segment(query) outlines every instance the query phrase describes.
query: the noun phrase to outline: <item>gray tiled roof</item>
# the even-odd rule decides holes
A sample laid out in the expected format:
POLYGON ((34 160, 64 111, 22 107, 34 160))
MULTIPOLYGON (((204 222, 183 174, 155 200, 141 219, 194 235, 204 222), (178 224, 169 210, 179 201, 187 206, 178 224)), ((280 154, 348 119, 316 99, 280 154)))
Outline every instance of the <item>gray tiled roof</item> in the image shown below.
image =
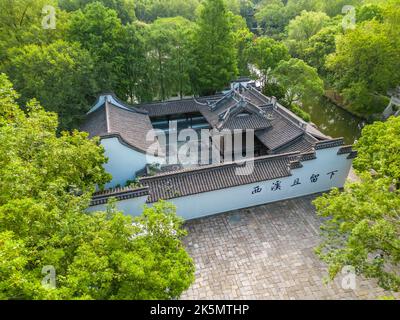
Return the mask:
POLYGON ((290 168, 291 163, 299 160, 299 153, 291 153, 291 154, 268 156, 254 159, 254 171, 248 175, 237 175, 235 170, 240 166, 236 163, 229 163, 202 167, 194 169, 185 170, 143 178, 139 181, 145 186, 149 187, 150 196, 148 202, 152 203, 162 199, 166 200, 179 197, 217 190, 269 180, 283 178, 291 175, 290 168))
POLYGON ((305 152, 305 153, 310 152, 314 150, 315 145, 318 141, 317 139, 306 133, 303 133, 301 136, 292 141, 286 145, 276 150, 275 149, 275 153, 285 153, 297 151, 302 153, 305 152))
POLYGON ((243 95, 251 101, 254 105, 258 106, 262 106, 267 104, 271 102, 270 99, 269 99, 260 93, 259 91, 252 87, 249 87, 249 89, 243 92, 243 95))
POLYGON ((351 145, 346 145, 348 146, 344 146, 339 149, 338 154, 338 155, 343 154, 350 154, 353 150, 353 146, 351 145))
POLYGON ((118 200, 125 200, 139 197, 148 196, 149 194, 149 189, 146 187, 136 188, 138 187, 126 187, 124 188, 118 188, 102 191, 97 192, 93 195, 92 200, 90 206, 94 206, 104 204, 106 204, 110 198, 115 198, 118 200))
POLYGON ((282 113, 275 109, 272 114, 273 120, 271 120, 271 127, 268 129, 262 131, 256 132, 257 138, 268 148, 273 151, 281 147, 298 138, 304 134, 304 129, 303 129, 296 125, 286 117, 282 113))
MULTIPOLYGON (((322 134, 289 111, 262 94, 251 86, 246 87, 240 86, 226 95, 218 95, 207 97, 178 100, 137 105, 135 107, 126 105, 112 95, 101 96, 88 115, 86 121, 81 129, 88 132, 93 136, 107 137, 116 136, 124 143, 144 153, 153 141, 146 142, 146 133, 153 128, 149 117, 159 117, 169 115, 198 112, 202 114, 211 127, 219 130, 226 129, 251 129, 256 130, 256 137, 273 153, 278 153, 297 151, 311 151, 314 143, 312 137, 315 136, 320 139, 326 139, 322 134)), ((316 146, 324 149, 324 144, 316 146)))
POLYGON ((342 138, 336 138, 338 139, 334 139, 322 141, 317 142, 315 148, 317 150, 332 148, 342 146, 344 145, 344 139, 342 138))
POLYGON ((229 117, 227 121, 223 123, 223 127, 222 128, 231 130, 244 128, 247 129, 253 129, 255 130, 260 129, 264 129, 270 127, 271 125, 269 120, 257 114, 250 114, 245 116, 239 115, 229 117))
POLYGON ((145 104, 138 106, 142 109, 147 111, 150 117, 156 117, 168 115, 179 114, 198 112, 201 104, 197 103, 194 99, 186 99, 182 100, 173 101, 154 103, 145 104))
POLYGON ((86 117, 85 122, 81 125, 80 130, 83 131, 88 132, 90 138, 97 136, 101 136, 108 133, 107 124, 107 119, 105 109, 101 108, 89 113, 86 117))
POLYGON ((105 102, 92 112, 88 114, 85 123, 81 126, 81 130, 89 133, 91 137, 95 136, 99 136, 103 138, 110 137, 116 137, 120 139, 122 143, 126 144, 130 147, 142 152, 146 152, 148 147, 152 145, 155 141, 146 141, 146 136, 149 131, 153 129, 150 119, 146 112, 132 108, 124 108, 115 105, 106 99, 105 102))

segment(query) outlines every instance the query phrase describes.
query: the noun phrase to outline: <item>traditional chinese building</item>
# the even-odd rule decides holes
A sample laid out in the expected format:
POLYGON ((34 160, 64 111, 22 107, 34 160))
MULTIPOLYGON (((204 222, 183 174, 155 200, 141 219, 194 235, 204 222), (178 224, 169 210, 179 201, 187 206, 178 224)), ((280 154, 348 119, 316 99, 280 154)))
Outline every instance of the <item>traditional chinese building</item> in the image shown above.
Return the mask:
MULTIPOLYGON (((342 138, 334 139, 323 134, 311 124, 305 122, 277 102, 275 98, 269 98, 260 93, 250 81, 232 83, 232 90, 210 97, 195 98, 130 106, 120 101, 113 95, 102 95, 88 114, 82 130, 89 132, 90 136, 99 136, 109 159, 104 168, 114 176, 106 191, 96 193, 93 198, 90 211, 103 210, 109 198, 114 196, 118 201, 118 207, 127 214, 138 215, 144 203, 151 204, 161 199, 170 201, 176 205, 178 214, 187 219, 191 219, 237 209, 244 208, 330 190, 334 187, 343 187, 349 172, 356 153, 351 146, 345 146, 342 138), (167 163, 167 148, 149 157, 146 153, 157 141, 148 141, 148 132, 154 129, 165 132, 168 136, 189 128, 197 130, 209 129, 217 134, 223 130, 248 129, 254 131, 253 157, 238 162, 226 160, 222 153, 218 163, 184 165, 167 163), (237 174, 237 169, 251 162, 253 170, 246 174, 237 174), (124 187, 127 182, 137 178, 141 185, 124 187), (175 123, 177 132, 171 132, 171 123, 175 123)), ((220 150, 226 141, 221 137, 217 150, 220 150)))

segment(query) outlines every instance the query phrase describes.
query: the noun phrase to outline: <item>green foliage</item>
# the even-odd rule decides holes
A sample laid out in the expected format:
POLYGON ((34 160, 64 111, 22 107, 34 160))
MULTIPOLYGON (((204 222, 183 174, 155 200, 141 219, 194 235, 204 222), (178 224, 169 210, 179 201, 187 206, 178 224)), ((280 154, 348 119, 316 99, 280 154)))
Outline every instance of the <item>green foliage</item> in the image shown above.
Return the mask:
POLYGON ((331 192, 317 199, 314 203, 320 216, 326 218, 322 228, 323 241, 317 250, 318 255, 328 264, 331 278, 334 278, 344 265, 350 265, 355 267, 357 272, 369 278, 374 278, 378 280, 380 286, 387 290, 400 291, 400 277, 397 271, 400 263, 400 222, 399 218, 400 208, 400 145, 399 141, 400 133, 400 118, 391 117, 386 123, 377 122, 364 128, 361 137, 356 145, 358 156, 353 165, 361 178, 361 182, 347 184, 343 192, 336 189, 331 192), (372 176, 370 172, 372 168, 375 172, 372 176))
POLYGON ((194 265, 180 242, 185 233, 182 227, 182 220, 176 216, 175 209, 171 204, 160 202, 149 208, 145 208, 142 216, 135 219, 116 211, 112 202, 106 212, 85 213, 96 185, 102 186, 111 179, 102 167, 105 162, 104 151, 97 140, 89 140, 87 134, 76 131, 56 136, 57 118, 55 114, 46 112, 34 101, 29 103, 26 114, 18 107, 15 100, 18 96, 5 76, 0 75, 0 257, 0 299, 166 299, 177 298, 193 281, 194 265), (45 266, 53 266, 56 272, 56 288, 45 288, 41 283, 44 276, 41 269, 45 266))
POLYGON ((318 33, 321 29, 327 25, 330 19, 325 13, 321 12, 312 12, 302 11, 300 15, 295 18, 296 19, 291 20, 288 26, 288 37, 286 42, 290 51, 291 55, 297 57, 301 57, 301 53, 305 51, 307 45, 310 38, 318 33))
POLYGON ((181 16, 190 20, 194 20, 196 16, 196 11, 199 5, 200 1, 198 0, 135 0, 135 9, 137 18, 143 21, 151 22, 159 18, 174 17, 181 16))
POLYGON ((289 23, 290 18, 288 16, 286 12, 286 8, 284 4, 281 0, 272 0, 263 2, 259 10, 256 12, 255 17, 258 23, 260 28, 262 29, 262 33, 273 38, 278 39, 282 38, 285 30, 285 26, 289 23))
POLYGON ((374 20, 374 19, 380 22, 383 22, 384 18, 384 11, 383 7, 375 4, 368 4, 358 8, 356 15, 358 24, 359 23, 370 20, 374 20))
POLYGON ((226 7, 224 0, 205 0, 202 4, 197 22, 197 29, 194 36, 193 52, 195 63, 192 79, 197 92, 203 95, 213 94, 217 91, 222 90, 229 82, 235 78, 238 72, 237 61, 237 51, 235 47, 235 40, 229 12, 226 7))
POLYGON ((155 95, 152 84, 152 80, 151 67, 148 60, 148 47, 146 42, 147 34, 147 26, 139 22, 125 25, 120 32, 118 37, 119 41, 118 46, 114 48, 114 53, 115 73, 117 79, 113 89, 117 96, 131 103, 147 101, 151 101, 155 95))
POLYGON ((255 66, 261 73, 262 81, 264 86, 268 81, 270 77, 271 73, 278 65, 282 61, 289 60, 290 57, 287 49, 285 45, 271 38, 265 37, 260 37, 255 39, 252 44, 248 49, 249 62, 255 66))
POLYGON ((118 75, 116 71, 116 57, 118 53, 117 49, 121 43, 120 35, 123 29, 121 21, 118 17, 117 12, 104 6, 99 2, 95 2, 87 5, 83 10, 75 11, 72 15, 68 32, 68 40, 81 43, 82 47, 88 50, 91 54, 94 60, 96 68, 94 73, 101 91, 110 91, 115 87, 118 80, 118 75))
POLYGON ((307 46, 301 54, 304 56, 304 60, 310 65, 317 68, 319 74, 326 76, 328 72, 326 68, 326 63, 327 57, 331 54, 335 52, 336 48, 336 36, 340 34, 341 30, 339 26, 329 26, 322 29, 308 40, 307 46))
POLYGON ((311 122, 311 115, 303 110, 299 105, 293 103, 290 105, 286 100, 286 89, 278 83, 276 82, 268 82, 263 88, 263 94, 264 94, 269 97, 276 97, 279 102, 284 106, 290 110, 295 114, 307 122, 311 122))
POLYGON ((394 179, 400 188, 400 117, 391 117, 385 122, 377 122, 364 128, 362 136, 357 142, 356 147, 359 153, 358 157, 354 162, 354 168, 360 172, 367 171, 370 169, 374 169, 380 177, 386 177, 394 179))
POLYGON ((80 9, 84 9, 86 5, 94 2, 98 2, 102 4, 106 7, 115 10, 118 14, 118 16, 124 24, 132 22, 136 19, 135 14, 135 6, 136 0, 59 0, 59 5, 61 9, 68 11, 76 11, 80 9))
POLYGON ((76 127, 79 123, 83 116, 88 110, 90 103, 95 99, 96 86, 96 82, 93 75, 94 66, 90 54, 76 43, 68 43, 60 40, 48 45, 28 45, 10 50, 10 60, 3 66, 2 70, 11 75, 11 79, 15 84, 16 89, 22 94, 21 102, 25 105, 29 99, 36 98, 42 103, 47 110, 56 112, 59 116, 62 129, 76 127))
POLYGON ((383 179, 373 179, 367 174, 363 174, 361 183, 347 184, 343 192, 336 189, 315 200, 314 203, 318 211, 319 216, 325 218, 322 228, 323 241, 316 251, 320 258, 328 264, 330 277, 333 279, 341 270, 344 266, 349 265, 355 267, 357 273, 367 277, 377 279, 380 286, 387 290, 400 291, 400 278, 396 271, 400 262, 400 223, 399 219, 400 203, 400 195, 398 191, 390 192, 388 185, 391 180, 383 179))
POLYGON ((304 120, 304 121, 309 122, 311 121, 311 115, 305 111, 301 109, 301 107, 295 104, 293 104, 287 107, 295 114, 304 120))
MULTIPOLYGON (((320 0, 288 0, 286 5, 286 9, 285 9, 290 20, 301 14, 302 11, 315 12, 321 11, 322 7, 322 1, 320 0)), ((331 0, 326 0, 329 1, 331 0)))
POLYGON ((56 10, 56 29, 43 29, 42 22, 45 15, 41 10, 47 5, 51 5, 57 8, 55 0, 20 0, 16 1, 4 0, 0 0, 0 64, 8 59, 8 49, 21 46, 28 44, 47 44, 58 39, 62 39, 65 35, 66 21, 69 16, 60 10, 56 10))
POLYGON ((324 92, 324 86, 323 82, 319 77, 315 68, 311 67, 301 60, 293 58, 287 61, 281 61, 273 73, 273 75, 277 82, 286 89, 285 99, 290 107, 295 102, 308 103, 320 98, 324 92))
POLYGON ((250 74, 248 63, 249 63, 249 59, 247 51, 251 44, 255 34, 251 33, 247 26, 246 21, 242 16, 238 15, 231 14, 230 16, 231 22, 233 26, 233 32, 236 50, 237 50, 237 60, 239 75, 244 76, 250 74))
POLYGON ((149 57, 148 62, 152 70, 152 77, 155 84, 156 92, 156 96, 163 100, 172 96, 178 95, 181 97, 191 92, 190 79, 191 62, 192 62, 190 46, 190 38, 193 28, 191 22, 181 17, 174 18, 165 18, 157 19, 154 23, 150 25, 147 37, 147 41, 149 48, 149 57))
POLYGON ((341 15, 343 12, 343 8, 346 6, 352 6, 356 7, 362 4, 364 0, 322 0, 322 10, 331 17, 338 16, 336 15, 341 15))
POLYGON ((270 97, 276 97, 278 101, 281 101, 285 99, 286 91, 286 89, 282 86, 275 82, 268 82, 262 89, 262 93, 267 96, 270 97))
POLYGON ((375 96, 386 95, 387 90, 397 85, 400 80, 400 76, 392 71, 399 68, 400 62, 398 58, 400 54, 399 47, 399 40, 391 37, 389 34, 387 26, 376 21, 366 21, 360 25, 354 30, 350 30, 344 35, 338 37, 336 45, 337 49, 335 53, 328 57, 327 64, 328 68, 333 72, 335 81, 335 87, 342 93, 345 98, 347 103, 357 112, 365 114, 370 114, 383 111, 384 105, 377 108, 375 96))
POLYGON ((321 12, 312 12, 302 11, 301 14, 294 19, 290 21, 288 28, 288 40, 302 41, 306 40, 310 38, 323 28, 327 23, 329 21, 329 17, 325 13, 321 12))

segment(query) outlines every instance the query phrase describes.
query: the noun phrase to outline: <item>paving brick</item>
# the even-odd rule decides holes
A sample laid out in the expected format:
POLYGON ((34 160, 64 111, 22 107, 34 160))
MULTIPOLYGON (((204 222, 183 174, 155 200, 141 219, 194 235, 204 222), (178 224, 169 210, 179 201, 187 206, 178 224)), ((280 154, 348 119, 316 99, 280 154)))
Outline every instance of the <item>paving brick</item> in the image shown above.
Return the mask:
POLYGON ((314 255, 314 249, 319 242, 320 221, 311 202, 316 196, 308 196, 302 198, 285 201, 232 212, 187 222, 185 226, 189 233, 184 242, 196 265, 195 282, 191 288, 183 294, 182 299, 327 299, 376 299, 381 296, 391 294, 377 287, 375 282, 358 277, 356 290, 345 290, 341 288, 341 278, 327 285, 323 281, 327 274, 327 267, 314 255))

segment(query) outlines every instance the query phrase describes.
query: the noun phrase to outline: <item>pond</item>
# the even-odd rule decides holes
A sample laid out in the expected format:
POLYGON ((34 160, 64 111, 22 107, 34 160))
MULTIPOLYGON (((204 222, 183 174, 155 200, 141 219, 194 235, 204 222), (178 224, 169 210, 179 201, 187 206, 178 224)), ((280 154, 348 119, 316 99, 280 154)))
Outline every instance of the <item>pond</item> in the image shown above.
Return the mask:
POLYGON ((322 98, 318 104, 303 106, 303 110, 307 112, 311 115, 311 120, 319 129, 323 133, 334 138, 343 137, 346 144, 353 144, 361 135, 362 128, 367 124, 366 120, 353 115, 345 110, 337 106, 325 98, 322 98))

